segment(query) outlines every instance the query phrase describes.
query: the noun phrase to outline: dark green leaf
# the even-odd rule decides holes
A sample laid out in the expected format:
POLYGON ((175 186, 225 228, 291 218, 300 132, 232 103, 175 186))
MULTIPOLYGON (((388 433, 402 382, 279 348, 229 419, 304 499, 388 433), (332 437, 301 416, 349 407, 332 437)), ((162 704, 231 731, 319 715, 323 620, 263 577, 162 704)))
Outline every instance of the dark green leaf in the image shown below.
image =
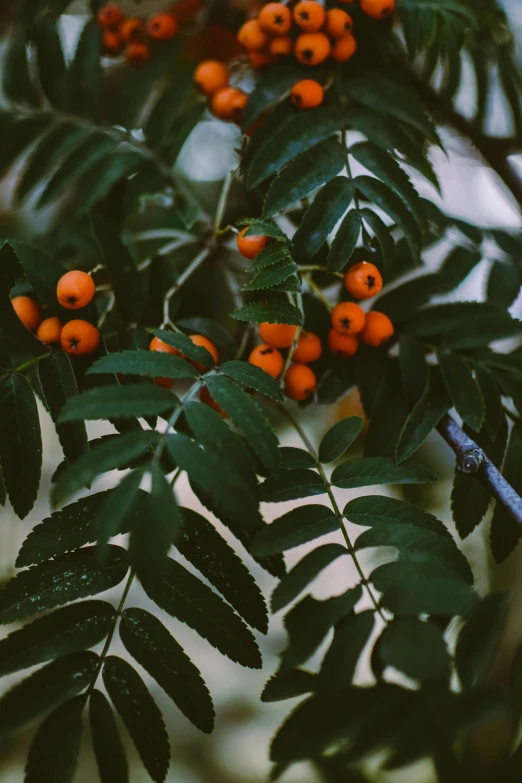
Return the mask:
POLYGON ((349 448, 360 433, 364 423, 362 418, 355 416, 350 416, 340 420, 330 428, 321 441, 319 448, 319 460, 322 462, 332 462, 340 458, 349 448))
POLYGON ((24 783, 72 783, 76 769, 80 750, 83 727, 82 716, 84 701, 83 697, 75 697, 60 706, 45 719, 38 729, 29 750, 25 771, 24 783))
POLYGON ((5 624, 10 623, 74 600, 103 592, 120 583, 124 578, 128 568, 126 551, 120 547, 109 546, 104 564, 100 565, 95 547, 87 547, 58 557, 20 572, 0 589, 0 623, 5 624))
POLYGON ((13 102, 27 103, 31 105, 38 105, 39 101, 38 94, 32 82, 29 67, 25 26, 21 24, 15 26, 10 35, 2 71, 2 85, 5 96, 13 102))
POLYGON ((64 455, 68 462, 72 462, 88 451, 88 440, 84 422, 76 422, 68 424, 58 424, 57 420, 60 412, 66 401, 79 395, 75 376, 69 357, 64 351, 54 350, 47 359, 39 362, 38 371, 41 387, 49 410, 56 425, 56 429, 63 451, 64 455))
POLYGON ((109 275, 116 302, 123 318, 128 321, 133 322, 140 321, 147 293, 143 278, 137 270, 136 263, 129 249, 114 227, 99 216, 92 216, 92 222, 95 235, 102 252, 105 266, 109 275))
POLYGON ((122 531, 135 530, 141 525, 146 514, 147 495, 139 488, 144 475, 144 469, 136 469, 125 476, 118 485, 108 492, 104 493, 103 502, 99 508, 99 512, 95 520, 96 530, 91 530, 91 520, 86 533, 89 537, 98 538, 98 545, 102 554, 105 546, 111 538, 122 531))
POLYGON ((281 211, 286 207, 309 195, 315 189, 329 181, 341 171, 345 164, 345 154, 342 146, 335 139, 326 139, 313 147, 286 165, 272 182, 264 202, 263 212, 264 216, 271 216, 281 211))
POLYGON ((32 30, 32 38, 36 46, 39 81, 48 99, 53 106, 60 109, 64 107, 67 95, 67 70, 58 27, 59 21, 51 14, 45 14, 39 18, 32 30))
POLYGON ((389 187, 396 191, 417 221, 423 221, 422 205, 419 195, 405 171, 390 154, 371 142, 361 142, 350 146, 350 152, 358 162, 389 187))
POLYGON ((459 355, 439 352, 438 357, 439 365, 447 391, 456 410, 465 423, 476 432, 481 429, 485 414, 484 403, 478 385, 466 360, 459 355))
POLYGON ((297 266, 294 261, 289 258, 286 260, 262 270, 256 274, 252 280, 244 286, 245 290, 253 291, 277 289, 280 284, 284 282, 290 277, 297 272, 297 266))
POLYGON ((76 113, 82 116, 91 116, 96 113, 100 99, 103 75, 103 71, 100 60, 101 55, 102 33, 100 26, 96 19, 92 18, 87 22, 82 31, 76 48, 74 58, 69 71, 69 108, 72 113, 76 113))
POLYGON ((428 383, 428 366, 426 362, 424 345, 407 335, 403 335, 400 340, 399 345, 399 357, 401 377, 403 388, 409 407, 413 408, 425 391, 428 383))
POLYGON ((478 596, 469 585, 423 563, 398 561, 379 566, 372 574, 371 579, 377 590, 383 594, 382 601, 385 607, 396 615, 438 614, 451 617, 455 615, 466 616, 477 605, 478 596))
MULTIPOLYGON (((24 542, 17 557, 16 564, 18 568, 43 562, 55 556, 71 550, 77 549, 85 544, 94 542, 98 535, 98 521, 100 513, 108 499, 118 488, 90 495, 64 507, 61 511, 56 511, 38 525, 34 527, 24 542)), ((129 526, 117 528, 117 532, 128 532, 129 526)))
POLYGON ((166 87, 155 104, 148 118, 144 128, 145 140, 149 147, 164 149, 169 147, 175 132, 176 122, 180 115, 189 92, 192 88, 192 69, 186 65, 178 62, 175 77, 166 87))
MULTIPOLYGON (((522 533, 521 527, 503 505, 497 502, 491 523, 490 540, 492 552, 496 562, 502 562, 512 552, 519 540, 522 533)), ((502 471, 504 477, 513 488, 518 495, 522 496, 522 427, 521 423, 515 423, 510 434, 506 455, 502 471)))
MULTIPOLYGON (((358 351, 357 372, 357 385, 364 390, 361 394, 364 405, 370 420, 364 439, 364 457, 395 457, 396 447, 409 412, 403 387, 399 364, 397 360, 388 360, 384 349, 379 360, 377 356, 373 359, 360 347, 358 351), (371 402, 371 409, 368 403, 368 397, 371 402)), ((369 351, 374 354, 379 353, 370 346, 369 351)))
POLYGON ((126 726, 144 765, 153 781, 160 783, 166 779, 170 758, 170 746, 162 715, 154 700, 140 676, 126 661, 114 656, 109 656, 105 661, 103 669, 103 681, 112 702, 126 726))
POLYGON ((159 329, 153 331, 154 335, 167 344, 178 349, 186 359, 195 361, 209 368, 213 367, 215 363, 211 354, 206 348, 195 345, 189 337, 183 334, 176 332, 159 329))
MULTIPOLYGON (((460 537, 463 538, 470 534, 480 523, 487 511, 492 498, 490 491, 473 475, 467 475, 456 469, 451 496, 451 506, 453 518, 460 537)), ((492 440, 483 429, 478 433, 473 433, 464 426, 464 431, 481 447, 498 468, 499 467, 505 452, 508 431, 505 416, 503 416, 502 423, 496 438, 492 440)))
POLYGON ((15 239, 11 239, 9 244, 13 249, 23 267, 24 272, 30 284, 42 301, 48 305, 52 314, 59 315, 61 319, 69 320, 71 312, 56 306, 56 287, 59 279, 67 270, 60 260, 47 254, 38 248, 15 239))
POLYGON ((132 530, 129 548, 129 557, 131 565, 141 580, 145 575, 156 573, 163 568, 166 561, 166 557, 172 543, 179 537, 183 520, 172 489, 169 483, 160 469, 153 465, 150 470, 151 484, 150 491, 145 496, 142 506, 142 512, 132 530))
POLYGON ((248 236, 257 235, 261 234, 272 238, 279 242, 287 242, 287 236, 272 219, 259 219, 246 218, 236 221, 238 226, 248 226, 245 235, 248 236))
POLYGON ((279 384, 269 375, 262 369, 248 363, 239 361, 229 361, 221 366, 221 370, 224 374, 240 383, 248 388, 254 389, 260 393, 278 402, 283 402, 284 400, 279 384))
POLYGON ((331 108, 320 108, 313 112, 294 114, 289 115, 269 137, 255 153, 249 163, 247 182, 250 190, 280 170, 283 165, 328 137, 332 136, 340 129, 340 120, 336 110, 331 108))
POLYGON ((356 543, 356 549, 381 546, 397 548, 399 559, 434 565, 441 571, 446 571, 455 578, 460 578, 471 584, 473 580, 473 575, 467 560, 458 548, 453 538, 442 522, 421 509, 394 498, 370 495, 351 500, 345 507, 343 513, 351 523, 371 528, 358 536, 356 543))
POLYGON ((259 555, 266 555, 279 553, 338 530, 340 522, 332 510, 325 506, 312 504, 302 506, 294 509, 270 523, 256 538, 253 548, 253 552, 259 555))
POLYGON ((308 468, 315 468, 316 466, 315 460, 309 452, 303 449, 295 447, 280 447, 281 470, 308 468))
MULTIPOLYGON (((191 316, 183 318, 177 320, 177 325, 182 328, 187 330, 191 333, 203 334, 213 341, 217 346, 221 347, 231 354, 235 354, 237 348, 234 340, 227 330, 217 322, 201 316, 191 316)), ((272 245, 266 246, 271 247, 272 245)))
POLYGON ((206 109, 204 102, 199 102, 190 107, 182 116, 180 116, 174 125, 168 141, 168 146, 164 153, 165 157, 173 167, 181 152, 185 143, 194 129, 202 119, 202 116, 206 109))
POLYGON ((484 597, 470 615, 459 634, 455 654, 455 663, 463 688, 470 688, 484 681, 497 654, 505 628, 510 608, 511 598, 510 594, 505 592, 495 592, 484 597))
POLYGON ((350 687, 354 677, 356 666, 373 630, 375 620, 373 611, 369 610, 355 614, 351 612, 336 623, 332 642, 323 660, 317 682, 317 691, 323 693, 330 693, 337 690, 350 687))
POLYGON ((88 133, 88 129, 65 122, 61 122, 54 126, 38 140, 36 147, 32 150, 29 160, 24 168, 24 172, 16 193, 16 200, 21 201, 25 198, 39 185, 43 183, 63 160, 70 148, 84 140, 88 133))
POLYGON ((509 308, 518 296, 522 286, 522 269, 518 264, 495 261, 493 264, 489 275, 487 287, 487 301, 502 308, 509 308))
POLYGON ((500 313, 493 318, 489 315, 480 316, 470 319, 446 332, 444 339, 444 346, 448 349, 459 350, 484 346, 496 340, 517 336, 522 333, 522 321, 514 319, 507 313, 500 313))
POLYGON ((396 251, 393 235, 390 229, 376 213, 369 209, 362 209, 359 214, 369 226, 373 233, 380 247, 384 266, 388 265, 392 262, 396 251))
POLYGON ((314 471, 306 469, 293 469, 289 470, 283 470, 272 475, 259 486, 258 495, 261 502, 266 502, 275 503, 323 494, 327 491, 324 483, 320 476, 314 471))
POLYGON ((18 630, 14 631, 0 642, 0 676, 95 646, 107 636, 112 625, 115 611, 111 604, 102 601, 92 600, 70 605, 37 619, 18 630))
POLYGON ((432 473, 417 463, 411 460, 400 465, 396 465, 395 461, 391 458, 383 457, 365 457, 346 461, 337 467, 332 474, 332 482, 335 486, 348 489, 379 484, 428 483, 438 480, 432 473))
POLYGON ((250 95, 242 116, 242 128, 247 129, 259 115, 284 96, 299 79, 309 78, 309 66, 304 66, 293 62, 291 63, 278 63, 277 69, 267 68, 258 72, 254 89, 250 95))
POLYGON ((90 366, 87 372, 93 374, 124 373, 134 375, 153 377, 163 377, 176 379, 181 378, 197 378, 199 374, 192 364, 173 354, 166 354, 144 350, 133 350, 114 353, 103 356, 90 366))
POLYGON ((9 498, 16 513, 20 518, 25 518, 32 508, 37 497, 41 474, 42 458, 42 444, 39 419, 35 397, 27 378, 17 373, 13 373, 0 381, 0 461, 2 468, 3 477, 9 498))
POLYGON ((261 668, 261 657, 255 639, 244 623, 222 599, 196 577, 172 559, 167 559, 167 565, 161 574, 147 576, 142 583, 149 598, 170 614, 185 623, 230 659, 250 668, 261 668))
MULTIPOLYGON (((378 73, 369 73, 363 76, 353 77, 344 80, 343 89, 349 97, 373 110, 381 116, 388 115, 413 126, 424 133, 432 142, 439 143, 434 124, 424 112, 423 106, 413 91, 397 80, 385 77, 378 73)), ((388 120, 384 120, 382 125, 386 125, 388 120)))
POLYGON ((284 323, 298 326, 302 325, 303 321, 302 315, 298 309, 289 303, 283 295, 279 298, 274 298, 273 294, 270 299, 247 304, 242 307, 231 312, 230 316, 238 320, 256 323, 268 322, 269 323, 284 323))
POLYGON ((167 446, 173 460, 181 469, 186 471, 193 482, 211 496, 221 509, 232 519, 242 523, 248 514, 257 512, 257 502, 251 491, 250 487, 242 481, 242 476, 224 470, 219 458, 211 453, 203 451, 193 440, 182 434, 176 434, 167 436, 167 446))
POLYGON ((67 154, 60 166, 50 178, 38 200, 37 205, 39 209, 47 206, 74 185, 75 181, 92 167, 96 163, 110 154, 117 145, 117 141, 111 136, 97 132, 91 132, 88 136, 80 140, 73 150, 67 154))
POLYGON ((269 470, 275 470, 279 464, 278 441, 271 425, 255 402, 241 389, 234 383, 225 377, 209 375, 206 380, 207 387, 211 395, 220 407, 224 409, 232 421, 244 436, 252 449, 269 470))
POLYGON ((356 247, 361 231, 361 222, 359 214, 357 210, 351 210, 343 220, 338 229, 332 242, 328 256, 327 263, 327 267, 328 271, 333 272, 343 271, 350 260, 356 247))
POLYGON ((126 649, 161 686, 191 722, 205 733, 210 733, 214 726, 214 710, 212 700, 205 683, 198 669, 164 625, 155 617, 145 610, 136 608, 124 611, 119 629, 121 639, 126 649))
POLYGON ((321 571, 341 556, 348 554, 347 548, 339 544, 333 543, 317 547, 299 561, 281 580, 272 594, 271 607, 273 614, 293 601, 305 587, 316 578, 321 571))
POLYGON ((344 177, 336 177, 321 188, 315 197, 313 203, 306 212, 293 239, 294 247, 306 257, 310 258, 316 254, 349 206, 353 197, 353 188, 350 180, 344 177))
POLYGON ((399 464, 413 455, 451 407, 451 403, 435 368, 431 368, 430 378, 423 394, 417 401, 407 419, 398 442, 396 452, 396 460, 399 464))
POLYGON ((116 186, 121 180, 126 179, 137 171, 143 163, 143 156, 140 152, 116 150, 108 159, 103 159, 94 165, 81 180, 81 196, 79 200, 78 209, 83 213, 88 212, 116 186))
POLYGON ((110 704, 102 692, 95 689, 90 696, 89 705, 89 716, 92 742, 99 775, 101 783, 128 783, 129 779, 128 766, 124 748, 110 704))
POLYGON ((20 729, 25 725, 83 691, 90 683, 98 665, 99 658, 94 652, 78 652, 51 662, 15 686, 4 695, 0 701, 0 736, 5 736, 20 729))
POLYGON ((121 386, 107 386, 89 389, 78 396, 69 399, 63 407, 58 419, 60 423, 83 420, 138 417, 157 414, 173 410, 177 403, 176 397, 167 389, 159 386, 146 384, 128 384, 121 386))
POLYGON ((284 621, 289 637, 289 644, 282 654, 281 668, 286 669, 298 666, 309 658, 315 651, 331 628, 344 617, 352 612, 362 595, 362 588, 358 586, 338 596, 320 602, 309 595, 303 599, 285 616, 284 621))
POLYGON ((181 534, 175 542, 177 549, 223 596, 246 622, 261 632, 266 633, 268 625, 266 606, 262 595, 254 579, 247 568, 229 545, 221 536, 213 525, 199 514, 188 508, 181 508, 184 524, 181 534))
POLYGON ((482 316, 491 318, 499 314, 499 310, 486 302, 449 302, 451 303, 438 304, 418 310, 412 319, 407 324, 408 333, 420 336, 443 334, 453 328, 459 330, 463 324, 482 316))
POLYGON ((300 669, 295 668, 278 672, 269 679, 265 685, 261 697, 261 702, 272 702, 284 700, 305 694, 314 691, 316 686, 317 675, 313 673, 300 669))
POLYGON ((424 681, 437 680, 447 680, 450 672, 450 660, 447 647, 440 629, 435 624, 414 618, 403 619, 398 618, 385 627, 379 641, 378 655, 384 668, 391 666, 412 679, 424 681))
POLYGON ((501 392, 497 380, 490 371, 480 366, 475 365, 475 375, 478 386, 485 405, 485 412, 484 427, 490 438, 495 439, 499 431, 503 416, 501 392))
POLYGON ((363 195, 369 201, 381 209, 387 214, 401 227, 414 255, 418 254, 421 242, 420 231, 416 222, 402 200, 387 185, 373 177, 361 175, 354 180, 354 185, 363 195))

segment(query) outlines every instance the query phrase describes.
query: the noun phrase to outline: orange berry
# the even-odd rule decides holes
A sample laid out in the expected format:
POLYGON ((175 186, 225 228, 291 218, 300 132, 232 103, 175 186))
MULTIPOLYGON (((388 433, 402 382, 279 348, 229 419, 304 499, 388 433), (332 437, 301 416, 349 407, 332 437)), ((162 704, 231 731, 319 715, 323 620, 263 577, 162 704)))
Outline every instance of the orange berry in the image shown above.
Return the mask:
POLYGON ((161 13, 151 18, 147 23, 146 29, 150 38, 163 41, 172 39, 177 31, 178 27, 178 23, 174 16, 168 13, 161 13))
POLYGON ((11 300, 12 305, 18 317, 22 322, 26 328, 32 331, 36 330, 41 320, 41 309, 39 304, 33 299, 27 296, 17 296, 11 300))
POLYGON ((332 41, 332 49, 331 54, 333 59, 337 62, 345 62, 351 59, 351 58, 355 53, 357 49, 357 43, 355 37, 350 33, 332 41))
POLYGON ((367 299, 372 297, 381 291, 383 283, 381 274, 375 265, 369 262, 364 261, 356 264, 350 267, 344 276, 344 284, 347 290, 354 298, 361 299, 367 299))
POLYGON ((200 393, 200 401, 205 404, 206 404, 214 410, 218 412, 224 419, 228 418, 228 414, 221 408, 211 395, 207 388, 204 386, 200 393))
POLYGON ((103 48, 105 53, 113 56, 118 55, 122 51, 123 43, 120 34, 115 30, 106 29, 103 34, 103 48))
POLYGON ((276 348, 289 348, 292 344, 296 334, 297 328, 295 325, 271 323, 265 322, 260 324, 259 328, 259 332, 262 340, 270 346, 276 348))
POLYGON ((90 323, 84 320, 71 320, 63 327, 61 335, 61 344, 64 351, 69 354, 74 355, 82 355, 91 353, 98 347, 100 340, 100 335, 98 329, 90 323))
MULTIPOLYGON (((211 355, 216 365, 219 360, 219 356, 218 351, 214 343, 210 339, 203 335, 199 334, 189 335, 192 342, 197 346, 205 348, 211 355)), ((193 360, 189 360, 198 371, 202 372, 206 372, 209 368, 193 360)))
POLYGON ((245 235, 249 227, 247 226, 241 230, 237 236, 237 247, 240 254, 244 257, 250 260, 253 260, 259 252, 265 248, 269 241, 269 237, 262 235, 245 235))
POLYGON ((131 66, 137 67, 147 62, 150 56, 150 50, 148 44, 136 42, 128 45, 125 54, 127 61, 131 66))
POLYGON ((80 270, 71 270, 63 275, 58 282, 56 292, 58 301, 60 305, 67 309, 76 310, 84 307, 92 301, 95 293, 95 285, 92 277, 88 274, 80 270))
POLYGON ((252 19, 243 24, 238 33, 237 36, 238 41, 248 50, 262 50, 268 45, 269 39, 265 32, 262 29, 259 23, 256 19, 252 19))
POLYGON ((360 8, 364 13, 374 19, 379 20, 390 16, 394 9, 394 0, 360 0, 360 8))
POLYGON ((60 343, 61 339, 62 325, 58 317, 50 317, 43 320, 39 326, 36 334, 38 339, 45 344, 60 343))
POLYGON ((136 18, 129 18, 122 23, 120 29, 120 33, 123 40, 128 44, 132 43, 143 42, 145 35, 145 27, 142 21, 136 18))
POLYGON ((350 335, 360 333, 364 327, 366 315, 360 306, 351 302, 340 302, 333 310, 331 316, 331 320, 333 328, 342 335, 350 335))
POLYGON ((284 365, 284 361, 280 352, 276 349, 266 344, 260 344, 250 353, 248 362, 262 369, 274 378, 277 378, 282 372, 284 365))
POLYGON ((331 51, 331 46, 328 37, 322 33, 306 33, 298 36, 295 45, 295 53, 296 57, 302 64, 311 65, 316 65, 327 59, 331 51))
POLYGON ((303 0, 294 7, 293 16, 296 23, 300 28, 306 32, 318 32, 322 27, 325 20, 325 11, 323 6, 313 0, 303 0))
POLYGON ((388 341, 394 333, 394 328, 390 319, 383 313, 376 311, 372 311, 367 314, 364 328, 360 336, 363 341, 370 346, 377 347, 388 341))
POLYGON ((256 70, 266 66, 274 63, 274 58, 271 54, 269 50, 265 51, 249 51, 247 55, 249 61, 251 66, 256 70))
POLYGON ((320 106, 323 100, 324 94, 323 88, 317 81, 310 79, 305 79, 298 82, 292 87, 291 94, 291 99, 294 105, 300 109, 308 109, 320 106))
POLYGON ((258 21, 261 28, 266 34, 277 36, 284 36, 290 31, 292 23, 292 16, 288 7, 281 3, 269 3, 260 10, 258 17, 258 21))
POLYGON ((355 354, 359 346, 359 338, 354 335, 342 335, 333 328, 329 331, 328 338, 328 346, 331 353, 339 355, 345 358, 349 358, 355 354))
POLYGON ((149 346, 149 350, 158 352, 163 353, 167 353, 182 356, 181 352, 176 348, 161 340, 157 337, 154 337, 151 342, 149 346))
POLYGON ((341 9, 334 8, 326 12, 325 30, 328 35, 334 38, 341 38, 353 30, 353 21, 350 15, 341 9))
POLYGON ((298 401, 304 400, 308 397, 315 391, 317 384, 317 380, 315 374, 307 365, 301 364, 291 364, 286 373, 284 384, 286 394, 292 399, 298 401))
POLYGON ((286 36, 282 36, 273 38, 269 45, 269 49, 270 53, 274 56, 283 56, 290 55, 293 51, 294 45, 293 41, 290 37, 286 36))
POLYGON ((224 87, 216 91, 213 95, 211 101, 211 107, 214 114, 223 121, 240 122, 243 110, 249 97, 240 89, 231 87, 224 87))
POLYGON ((306 364, 314 362, 320 358, 322 351, 322 347, 320 339, 316 334, 309 332, 303 330, 300 334, 297 346, 293 354, 293 360, 298 363, 306 364))
POLYGON ((110 3, 100 8, 97 14, 97 19, 100 24, 105 27, 114 27, 119 25, 124 20, 124 16, 121 10, 117 5, 110 3))
POLYGON ((194 81, 198 88, 204 95, 209 96, 213 95, 216 91, 227 86, 229 78, 228 70, 225 64, 219 61, 213 60, 206 60, 199 64, 194 73, 194 81))

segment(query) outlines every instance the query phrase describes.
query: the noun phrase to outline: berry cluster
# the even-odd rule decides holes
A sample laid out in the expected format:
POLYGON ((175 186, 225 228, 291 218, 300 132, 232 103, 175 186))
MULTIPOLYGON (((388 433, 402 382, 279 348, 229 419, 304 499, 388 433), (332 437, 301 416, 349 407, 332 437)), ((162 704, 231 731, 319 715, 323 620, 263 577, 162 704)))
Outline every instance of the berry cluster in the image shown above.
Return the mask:
POLYGON ((117 56, 124 53, 127 61, 134 66, 139 66, 148 61, 150 54, 150 48, 147 39, 158 41, 166 41, 172 39, 178 30, 178 22, 174 14, 166 12, 152 17, 145 22, 137 17, 126 18, 118 5, 110 3, 102 7, 98 12, 97 18, 103 30, 103 50, 109 56, 117 56))
POLYGON ((199 64, 194 73, 194 81, 199 90, 209 99, 209 108, 221 121, 240 123, 242 114, 248 99, 248 95, 240 89, 229 85, 229 71, 225 64, 216 60, 205 60, 199 64))
MULTIPOLYGON (((100 340, 98 329, 86 320, 76 319, 69 321, 63 326, 58 317, 54 316, 42 320, 42 311, 40 306, 35 300, 28 296, 18 296, 12 299, 13 308, 21 321, 30 331, 36 331, 36 335, 41 342, 47 345, 60 344, 65 352, 72 355, 80 355, 92 353, 98 347, 100 340)), ((92 301, 95 291, 95 285, 91 276, 80 270, 71 270, 61 277, 57 285, 57 300, 62 307, 71 310, 77 310, 83 308, 92 301)))
MULTIPOLYGON (((367 313, 355 302, 345 301, 336 305, 331 312, 332 327, 329 332, 327 341, 330 352, 344 358, 351 358, 358 349, 361 341, 373 347, 379 347, 388 341, 395 332, 391 320, 383 313, 373 310, 367 313)), ((308 365, 318 360, 322 353, 321 341, 317 335, 303 330, 300 334, 284 379, 285 392, 291 399, 302 401, 313 393, 317 385, 316 375, 308 365)), ((249 362, 261 368, 275 378, 279 377, 283 371, 285 362, 280 349, 292 349, 298 328, 291 324, 260 323, 259 333, 263 343, 254 348, 249 357, 249 362)), ((351 266, 344 276, 344 285, 350 295, 355 299, 363 300, 371 298, 381 291, 383 282, 380 272, 374 264, 367 262, 360 262, 351 266)), ((260 235, 246 235, 247 227, 237 234, 237 247, 242 256, 251 260, 269 243, 270 237, 260 235)))
MULTIPOLYGON (((313 0, 300 0, 291 11, 287 5, 279 2, 269 3, 262 8, 257 17, 246 22, 239 31, 238 40, 245 47, 251 65, 256 68, 272 64, 280 57, 294 55, 299 62, 305 65, 318 65, 330 57, 337 62, 346 62, 353 56, 357 48, 357 43, 353 33, 353 21, 350 15, 340 8, 325 9, 320 3, 313 0)), ((390 15, 394 8, 394 0, 360 0, 360 7, 363 12, 375 19, 382 19, 390 15)), ((339 0, 344 3, 351 3, 356 0, 339 0)))

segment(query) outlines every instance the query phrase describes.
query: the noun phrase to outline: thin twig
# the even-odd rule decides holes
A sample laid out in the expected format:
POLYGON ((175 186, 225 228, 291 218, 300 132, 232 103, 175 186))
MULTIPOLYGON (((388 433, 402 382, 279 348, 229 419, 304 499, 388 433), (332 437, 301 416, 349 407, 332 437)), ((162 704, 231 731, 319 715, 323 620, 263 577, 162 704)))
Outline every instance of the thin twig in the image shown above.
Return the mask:
POLYGON ((295 350, 296 350, 303 327, 304 319, 304 310, 302 293, 296 293, 296 299, 297 305, 302 317, 302 323, 297 328, 292 344, 289 349, 288 352, 281 375, 281 381, 284 382, 286 373, 292 361, 295 350))
POLYGON ((460 427, 451 416, 445 415, 437 427, 439 432, 457 456, 457 468, 466 474, 473 475, 478 480, 490 491, 492 495, 510 514, 518 524, 522 525, 522 499, 505 479, 488 456, 460 427))
POLYGON ((387 622, 378 601, 371 588, 369 581, 366 577, 358 560, 355 550, 345 526, 344 521, 345 518, 340 509, 321 461, 311 441, 305 431, 296 419, 291 414, 286 407, 281 407, 281 409, 296 431, 305 445, 315 464, 323 483, 335 514, 338 520, 340 529, 346 544, 347 549, 351 557, 362 583, 366 589, 376 611, 384 622, 387 622))
POLYGON ((175 284, 168 290, 164 297, 163 316, 163 321, 162 326, 169 325, 174 326, 171 321, 169 315, 170 302, 172 298, 190 277, 208 257, 212 251, 212 247, 205 247, 182 272, 177 279, 175 284))

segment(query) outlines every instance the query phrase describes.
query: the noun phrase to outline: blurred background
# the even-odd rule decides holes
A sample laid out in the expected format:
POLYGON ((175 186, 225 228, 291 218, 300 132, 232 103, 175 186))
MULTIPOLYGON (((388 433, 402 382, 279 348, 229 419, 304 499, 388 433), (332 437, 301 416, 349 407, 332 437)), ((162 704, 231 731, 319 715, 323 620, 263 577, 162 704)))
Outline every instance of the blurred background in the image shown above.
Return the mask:
MULTIPOLYGON (((208 684, 217 709, 216 731, 210 738, 195 730, 158 686, 141 671, 164 714, 172 749, 172 764, 167 780, 171 783, 256 783, 269 779, 268 748, 271 736, 291 707, 293 702, 262 704, 259 698, 264 683, 277 667, 277 654, 285 647, 285 634, 279 614, 271 618, 268 636, 257 635, 265 663, 261 671, 243 670, 220 654, 188 628, 169 617, 161 617, 199 667, 208 684)), ((438 149, 431 155, 444 191, 441 199, 426 182, 416 181, 422 195, 435 201, 443 210, 475 224, 518 229, 521 215, 495 173, 485 166, 471 146, 447 129, 441 129, 448 156, 438 149)), ((207 114, 189 138, 180 156, 179 169, 195 183, 196 193, 212 215, 224 177, 238 162, 236 150, 240 145, 240 132, 235 126, 222 124, 207 114)), ((508 587, 514 594, 511 622, 495 668, 501 678, 504 665, 522 639, 522 551, 520 547, 500 566, 493 565, 484 542, 489 522, 488 517, 461 546, 471 563, 480 593, 508 587)), ((40 411, 44 440, 44 466, 39 503, 22 523, 8 508, 0 509, 0 580, 12 575, 15 556, 28 531, 49 514, 48 498, 51 477, 62 454, 50 419, 42 407, 40 411)), ((449 502, 454 461, 452 453, 435 433, 424 446, 419 458, 443 480, 432 489, 410 489, 405 498, 422 504, 444 521, 453 532, 449 502)), ((21 783, 31 729, 0 745, 0 783, 21 783)), ((349 394, 342 402, 328 408, 306 409, 305 426, 316 443, 329 425, 343 415, 362 414, 357 394, 349 394)), ((332 564, 312 586, 312 594, 319 599, 338 594, 357 581, 351 564, 344 558, 332 564)), ((420 763, 406 771, 378 774, 368 770, 371 778, 382 783, 431 783, 434 775, 429 763, 420 763)), ((502 136, 510 133, 510 117, 499 90, 488 108, 490 134, 502 136)), ((487 256, 452 298, 474 300, 483 298, 485 275, 489 267, 487 256)), ((63 19, 62 32, 68 51, 72 52, 84 19, 84 4, 79 0, 70 6, 71 13, 63 19)), ((91 783, 97 779, 87 728, 76 783, 91 783)), ((463 84, 456 103, 464 115, 473 107, 475 91, 471 69, 465 70, 463 84)), ((320 779, 309 765, 296 765, 281 778, 281 783, 314 783, 320 779)), ((143 0, 139 2, 121 2, 124 12, 144 15, 165 9, 165 0, 143 0)), ((520 47, 522 43, 522 1, 502 0, 520 47)), ((132 783, 146 783, 149 779, 131 743, 127 741, 132 783)), ((0 185, 0 221, 10 212, 10 191, 17 171, 11 171, 0 185)), ((176 487, 179 502, 208 516, 192 493, 186 481, 179 480, 176 487)), ((43 233, 51 216, 42 211, 36 218, 29 211, 17 218, 31 226, 31 233, 43 233)), ((250 559, 248 563, 268 600, 276 582, 250 559)), ((126 605, 151 608, 138 584, 134 585, 126 605)), ((306 553, 314 544, 293 549, 286 557, 289 568, 306 553)), ((292 503, 265 507, 268 521, 288 511, 292 503)), ((91 488, 96 491, 112 486, 116 477, 108 473, 91 488)), ((429 263, 436 267, 448 246, 430 250, 429 263)), ((90 422, 88 430, 91 439, 111 430, 90 422)), ((357 674, 360 683, 371 681, 370 668, 363 664, 357 674)), ((284 445, 301 445, 293 432, 282 432, 284 445)), ((339 504, 344 505, 354 493, 337 489, 339 504)), ((485 754, 494 753, 494 735, 490 736, 482 749, 485 754)), ((511 309, 514 315, 522 316, 522 302, 520 296, 511 309)), ((117 602, 121 591, 120 586, 103 598, 117 602)), ((123 653, 116 636, 110 649, 115 655, 123 653)), ((8 687, 19 675, 2 679, 2 690, 8 687)), ((512 158, 522 173, 522 156, 512 158)), ((230 534, 216 521, 217 527, 226 538, 230 534)), ((3 28, 4 36, 8 35, 8 25, 3 28)))

